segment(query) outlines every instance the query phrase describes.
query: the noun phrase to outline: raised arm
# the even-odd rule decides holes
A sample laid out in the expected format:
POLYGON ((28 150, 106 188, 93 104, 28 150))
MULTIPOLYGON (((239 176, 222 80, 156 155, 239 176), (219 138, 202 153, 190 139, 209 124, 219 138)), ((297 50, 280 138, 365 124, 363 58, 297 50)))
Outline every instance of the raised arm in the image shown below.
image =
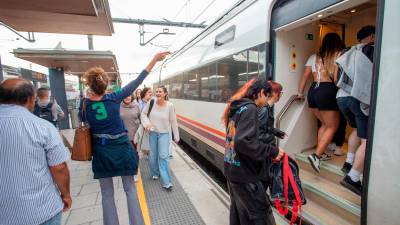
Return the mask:
POLYGON ((122 102, 123 99, 132 94, 135 89, 141 84, 146 77, 151 71, 157 62, 164 60, 166 56, 170 54, 170 52, 160 52, 162 53, 157 53, 143 71, 139 74, 138 78, 137 78, 129 83, 120 90, 112 93, 110 94, 111 98, 115 98, 117 101, 122 102))

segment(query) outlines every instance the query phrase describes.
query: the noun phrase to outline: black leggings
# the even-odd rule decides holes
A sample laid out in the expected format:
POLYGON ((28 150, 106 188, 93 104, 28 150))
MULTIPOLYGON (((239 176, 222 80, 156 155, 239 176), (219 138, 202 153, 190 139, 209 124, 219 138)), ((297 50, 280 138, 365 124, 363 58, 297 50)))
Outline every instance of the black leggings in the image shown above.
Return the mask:
POLYGON ((338 128, 332 140, 336 145, 337 146, 343 146, 345 139, 347 123, 346 119, 343 114, 339 111, 340 115, 340 119, 338 128))

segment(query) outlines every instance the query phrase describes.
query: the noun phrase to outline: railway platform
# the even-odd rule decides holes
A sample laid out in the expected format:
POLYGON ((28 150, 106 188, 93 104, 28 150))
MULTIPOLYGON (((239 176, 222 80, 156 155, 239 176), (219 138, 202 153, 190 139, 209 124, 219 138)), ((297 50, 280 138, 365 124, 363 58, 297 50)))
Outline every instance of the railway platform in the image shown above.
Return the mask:
MULTIPOLYGON (((153 181, 149 175, 148 162, 147 158, 141 158, 139 178, 137 184, 138 195, 146 225, 201 225, 205 224, 210 225, 220 225, 229 224, 229 195, 220 187, 178 146, 174 145, 172 156, 170 163, 174 186, 172 191, 167 191, 162 188, 159 180, 153 181)), ((93 179, 93 175, 91 169, 91 162, 86 162, 68 161, 70 171, 71 181, 71 195, 73 199, 72 209, 63 214, 62 225, 99 225, 103 224, 102 218, 101 197, 100 188, 97 180, 93 179)), ((125 195, 120 178, 114 178, 115 198, 120 221, 120 224, 128 224, 128 216, 125 195)), ((71 147, 73 142, 74 130, 70 129, 68 130, 62 130, 61 134, 67 147, 71 147)), ((287 224, 282 218, 275 214, 277 224, 287 224)))

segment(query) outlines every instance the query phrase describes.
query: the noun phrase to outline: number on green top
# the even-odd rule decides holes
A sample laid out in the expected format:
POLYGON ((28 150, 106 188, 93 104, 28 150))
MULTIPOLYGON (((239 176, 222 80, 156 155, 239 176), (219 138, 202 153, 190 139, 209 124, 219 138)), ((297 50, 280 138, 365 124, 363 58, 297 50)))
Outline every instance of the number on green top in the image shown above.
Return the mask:
POLYGON ((92 104, 92 109, 96 111, 96 119, 99 120, 103 120, 107 118, 108 116, 107 112, 105 108, 105 106, 103 102, 97 102, 92 104))

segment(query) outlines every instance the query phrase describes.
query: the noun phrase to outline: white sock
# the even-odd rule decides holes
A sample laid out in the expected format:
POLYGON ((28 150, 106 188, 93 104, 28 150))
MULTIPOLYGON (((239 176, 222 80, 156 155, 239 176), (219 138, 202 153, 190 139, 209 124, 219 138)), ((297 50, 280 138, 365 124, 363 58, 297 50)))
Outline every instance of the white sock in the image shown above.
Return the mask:
POLYGON ((352 165, 355 157, 355 154, 351 152, 347 153, 347 155, 346 162, 352 165))
POLYGON ((348 174, 348 175, 351 179, 352 181, 356 182, 360 181, 360 177, 361 173, 353 169, 351 169, 349 173, 348 174))

